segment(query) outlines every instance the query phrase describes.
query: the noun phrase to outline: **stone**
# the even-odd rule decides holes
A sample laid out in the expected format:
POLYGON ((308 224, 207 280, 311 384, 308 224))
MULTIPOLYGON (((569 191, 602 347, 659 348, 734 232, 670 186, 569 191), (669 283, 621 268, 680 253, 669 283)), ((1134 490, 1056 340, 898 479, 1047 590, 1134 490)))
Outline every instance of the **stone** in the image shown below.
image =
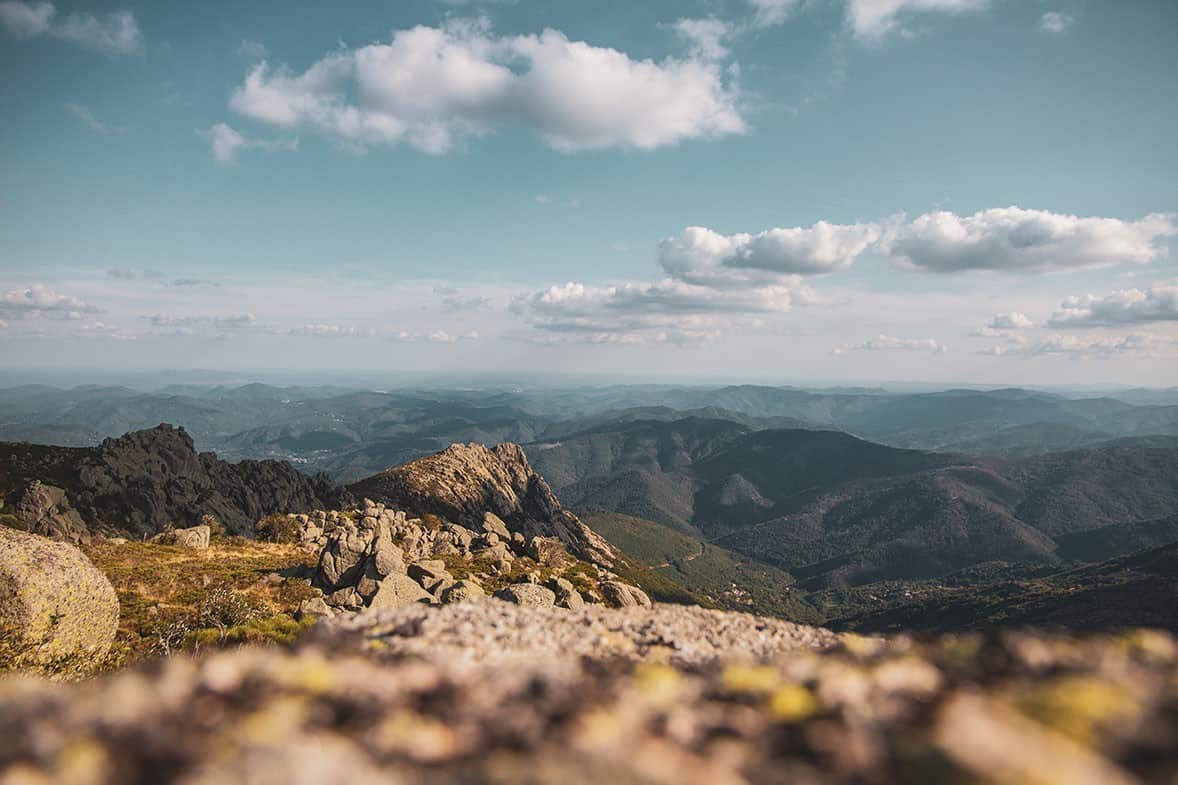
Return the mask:
POLYGON ((20 528, 35 534, 78 544, 89 543, 90 532, 78 512, 71 505, 64 489, 33 480, 28 486, 9 495, 3 506, 5 513, 13 515, 20 521, 20 528))
POLYGON ((554 592, 555 598, 555 603, 557 607, 575 610, 582 608, 585 604, 583 599, 571 582, 564 578, 556 577, 546 582, 545 586, 554 592))
POLYGON ((511 533, 503 520, 493 512, 484 512, 481 529, 484 533, 493 534, 504 539, 511 539, 511 533))
POLYGON ((398 607, 415 603, 424 603, 431 604, 435 602, 434 598, 428 593, 413 579, 407 575, 394 573, 388 576, 380 582, 378 590, 372 598, 369 607, 373 608, 398 607))
POLYGON ((457 602, 478 601, 486 599, 486 593, 480 585, 470 580, 459 580, 441 592, 440 598, 443 603, 448 604, 457 602))
POLYGON ((73 658, 82 669, 98 664, 107 655, 118 628, 119 602, 111 583, 76 546, 0 525, 0 640, 16 647, 17 657, 35 665, 48 665, 73 658))
POLYGON ((334 613, 333 609, 329 606, 323 597, 315 597, 303 601, 299 606, 297 613, 298 619, 314 619, 332 616, 334 613))
POLYGON ((633 607, 652 607, 652 603, 648 596, 639 588, 616 581, 603 581, 600 586, 601 592, 607 604, 618 608, 633 607))
POLYGON ((175 529, 163 532, 151 538, 150 542, 166 545, 171 545, 202 550, 209 548, 211 533, 209 525, 201 525, 183 529, 175 529))
POLYGON ((535 584, 525 583, 523 584, 514 584, 504 588, 494 594, 495 598, 523 606, 534 607, 555 607, 555 594, 549 589, 535 584))
POLYGON ((526 553, 538 563, 544 565, 558 565, 571 561, 563 544, 560 540, 550 537, 541 537, 537 536, 530 539, 527 544, 526 553))

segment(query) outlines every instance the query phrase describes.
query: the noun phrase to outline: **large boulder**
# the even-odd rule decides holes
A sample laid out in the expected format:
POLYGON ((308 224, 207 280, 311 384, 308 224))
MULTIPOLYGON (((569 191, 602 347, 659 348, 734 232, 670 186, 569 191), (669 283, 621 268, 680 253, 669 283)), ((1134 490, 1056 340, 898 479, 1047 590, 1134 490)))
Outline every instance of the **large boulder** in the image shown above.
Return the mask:
POLYGON ((83 519, 70 503, 65 490, 35 480, 27 486, 10 494, 4 505, 4 512, 15 517, 19 527, 32 533, 81 545, 89 541, 90 533, 83 519))
POLYGON ((172 545, 202 550, 208 549, 210 544, 211 528, 206 524, 193 527, 166 531, 150 539, 152 543, 167 545, 172 545))
POLYGON ((600 589, 604 598, 609 605, 620 608, 631 607, 652 607, 652 603, 648 596, 639 588, 617 581, 606 581, 601 584, 600 589))
POLYGON ((542 586, 530 583, 522 583, 508 586, 495 593, 494 597, 509 602, 519 605, 533 607, 554 607, 556 598, 553 591, 542 586))
POLYGON ((379 583, 376 591, 369 603, 369 607, 373 608, 396 607, 417 603, 434 604, 435 600, 421 585, 404 573, 394 573, 382 579, 379 583))
POLYGON ((0 649, 11 647, 7 653, 21 664, 48 666, 68 662, 84 669, 101 661, 107 654, 117 631, 119 618, 119 602, 111 583, 76 546, 5 527, 0 527, 0 649))

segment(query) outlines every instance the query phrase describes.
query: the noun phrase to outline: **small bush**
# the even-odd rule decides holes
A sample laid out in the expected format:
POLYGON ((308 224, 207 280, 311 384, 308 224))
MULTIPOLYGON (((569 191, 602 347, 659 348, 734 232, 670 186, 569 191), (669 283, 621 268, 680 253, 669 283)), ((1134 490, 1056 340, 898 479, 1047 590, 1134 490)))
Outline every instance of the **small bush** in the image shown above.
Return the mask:
POLYGON ((218 630, 222 642, 226 639, 229 629, 247 624, 263 615, 263 610, 253 597, 245 592, 236 590, 225 584, 217 584, 208 589, 201 598, 196 610, 195 621, 198 627, 218 630))
POLYGON ((200 517, 199 524, 208 526, 210 530, 210 539, 223 539, 228 533, 227 529, 217 516, 210 513, 205 513, 200 517))
POLYGON ((301 527, 298 521, 292 516, 280 514, 273 514, 262 519, 256 524, 255 530, 259 537, 268 542, 289 544, 298 543, 301 538, 301 527))

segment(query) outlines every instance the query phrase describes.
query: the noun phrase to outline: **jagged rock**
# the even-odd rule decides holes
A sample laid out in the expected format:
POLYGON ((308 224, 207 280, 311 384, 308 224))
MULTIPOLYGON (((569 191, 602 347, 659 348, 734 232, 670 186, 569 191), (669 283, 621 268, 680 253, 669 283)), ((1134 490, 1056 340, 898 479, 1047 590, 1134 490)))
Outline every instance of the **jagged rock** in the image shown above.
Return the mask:
POLYGON ((459 580, 442 592, 440 598, 442 602, 448 604, 458 602, 482 600, 486 598, 486 594, 482 587, 473 581, 469 580, 459 580))
POLYGON ((584 601, 571 582, 563 578, 556 577, 549 580, 544 585, 554 593, 556 606, 576 611, 584 606, 584 601))
POLYGON ((424 603, 431 604, 436 600, 423 587, 406 574, 394 573, 381 580, 376 592, 371 599, 369 607, 374 608, 400 607, 406 605, 416 603, 424 603))
POLYGON ((612 547, 571 513, 563 509, 548 485, 532 468, 519 444, 501 444, 491 448, 477 444, 456 444, 438 453, 383 472, 349 486, 352 493, 382 501, 388 505, 420 514, 433 514, 483 533, 483 537, 494 536, 520 547, 532 536, 552 537, 560 541, 570 553, 592 563, 612 568, 618 556, 612 547))
POLYGON ((118 627, 119 603, 111 583, 75 546, 0 525, 0 643, 16 648, 15 657, 37 666, 72 658, 80 668, 99 663, 108 652, 118 627))
POLYGON ((529 583, 509 585, 494 594, 495 598, 516 604, 531 607, 555 607, 555 594, 545 587, 529 583))
POLYGON ((70 502, 92 534, 120 534, 139 541, 173 526, 183 528, 200 524, 203 514, 213 514, 231 534, 252 535, 254 523, 268 515, 340 507, 351 502, 350 494, 324 476, 306 477, 284 461, 243 461, 232 465, 209 453, 197 453, 191 438, 182 428, 162 425, 105 441, 97 448, 55 448, 55 484, 65 489, 70 502))
POLYGON ((211 530, 207 524, 183 529, 176 529, 163 532, 151 538, 150 542, 163 545, 171 545, 196 549, 209 549, 211 530))
POLYGON ((77 544, 89 543, 90 533, 84 521, 70 503, 64 489, 33 480, 27 487, 10 494, 3 505, 4 512, 17 518, 21 528, 32 533, 77 544))
POLYGON ((446 570, 444 562, 439 560, 425 560, 409 565, 408 575, 415 580, 428 592, 435 594, 440 584, 451 585, 454 581, 453 576, 446 570))
POLYGON ((481 530, 485 533, 494 534, 499 537, 505 539, 510 539, 511 533, 502 519, 494 513, 490 512, 484 512, 481 530))
POLYGON ((641 589, 618 581, 603 581, 600 586, 602 595, 607 603, 614 607, 622 608, 631 607, 652 607, 651 600, 641 589))
POLYGON ((539 564, 550 566, 563 566, 572 562, 567 550, 561 541, 555 538, 547 537, 533 537, 527 542, 526 553, 539 564))

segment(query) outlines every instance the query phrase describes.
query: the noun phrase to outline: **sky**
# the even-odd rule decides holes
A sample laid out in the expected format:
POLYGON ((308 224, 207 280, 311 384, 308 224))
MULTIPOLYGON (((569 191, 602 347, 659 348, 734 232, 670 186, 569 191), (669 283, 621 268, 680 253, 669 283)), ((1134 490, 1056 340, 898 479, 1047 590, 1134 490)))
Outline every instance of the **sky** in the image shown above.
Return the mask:
POLYGON ((246 371, 521 373, 660 379, 915 381, 984 384, 1178 385, 1178 3, 1169 0, 600 0, 593 2, 410 0, 58 3, 0 0, 0 369, 211 369, 246 371))

